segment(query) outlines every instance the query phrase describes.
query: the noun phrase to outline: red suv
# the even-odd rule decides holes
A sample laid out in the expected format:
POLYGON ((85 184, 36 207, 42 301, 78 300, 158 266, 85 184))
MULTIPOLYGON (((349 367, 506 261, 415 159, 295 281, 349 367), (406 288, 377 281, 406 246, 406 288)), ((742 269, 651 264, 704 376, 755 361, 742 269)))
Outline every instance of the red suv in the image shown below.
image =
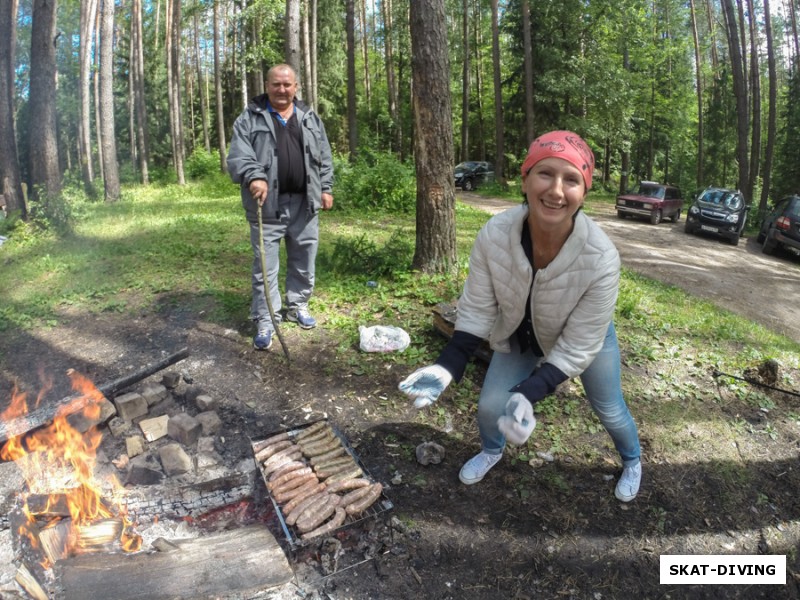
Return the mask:
POLYGON ((680 189, 674 186, 647 181, 643 181, 626 194, 618 196, 616 200, 616 208, 619 218, 624 218, 628 216, 644 217, 648 218, 651 224, 656 225, 660 223, 663 218, 670 218, 673 223, 679 220, 684 201, 680 189))

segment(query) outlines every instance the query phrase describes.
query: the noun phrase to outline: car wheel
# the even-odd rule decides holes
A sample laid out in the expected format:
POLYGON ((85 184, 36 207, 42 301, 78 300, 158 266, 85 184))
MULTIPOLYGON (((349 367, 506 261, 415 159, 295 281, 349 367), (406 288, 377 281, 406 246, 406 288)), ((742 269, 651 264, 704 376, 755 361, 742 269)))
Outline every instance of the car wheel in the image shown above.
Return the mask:
POLYGON ((769 255, 773 255, 777 248, 778 243, 773 239, 768 236, 770 235, 765 235, 763 240, 762 249, 762 253, 769 255))
POLYGON ((681 215, 681 211, 680 209, 672 216, 671 220, 673 223, 677 223, 679 220, 681 215))
POLYGON ((620 219, 625 219, 626 217, 626 215, 621 211, 617 211, 617 217, 620 219))
POLYGON ((653 225, 657 225, 661 222, 662 218, 662 210, 658 209, 652 213, 651 214, 650 219, 650 223, 653 225))
POLYGON ((730 244, 734 246, 738 246, 740 240, 740 236, 739 233, 734 233, 728 240, 730 244))
POLYGON ((685 221, 684 229, 687 234, 694 234, 695 232, 695 228, 691 225, 689 221, 687 221, 689 220, 685 221))
POLYGON ((765 234, 763 231, 759 231, 756 240, 757 243, 763 243, 763 242, 765 238, 765 234))
POLYGON ((463 183, 463 187, 462 185, 464 191, 471 191, 474 189, 474 185, 472 181, 468 179, 463 183))

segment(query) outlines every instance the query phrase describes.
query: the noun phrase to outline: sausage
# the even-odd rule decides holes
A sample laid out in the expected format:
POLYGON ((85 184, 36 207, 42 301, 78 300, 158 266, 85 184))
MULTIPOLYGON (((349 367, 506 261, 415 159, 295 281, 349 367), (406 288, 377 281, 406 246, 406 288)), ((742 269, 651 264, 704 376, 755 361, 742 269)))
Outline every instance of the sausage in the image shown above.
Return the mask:
POLYGON ((277 462, 280 462, 281 458, 300 451, 301 450, 297 447, 293 445, 292 446, 284 448, 273 454, 267 459, 261 462, 265 467, 273 465, 277 462))
POLYGON ((323 454, 319 455, 309 458, 312 465, 320 464, 332 459, 343 455, 347 453, 346 447, 342 446, 323 454))
POLYGON ((344 463, 326 468, 326 469, 317 471, 318 478, 325 479, 343 472, 352 473, 358 466, 351 460, 344 463))
POLYGON ((347 455, 335 457, 327 461, 318 463, 313 466, 314 470, 317 471, 328 469, 338 466, 342 464, 355 464, 353 457, 348 454, 347 455))
POLYGON ((312 487, 305 486, 292 498, 285 503, 282 507, 283 514, 288 517, 294 509, 307 499, 325 491, 326 487, 325 482, 318 482, 311 486, 312 487))
POLYGON ((268 475, 275 471, 289 462, 302 458, 302 454, 299 450, 295 450, 293 453, 282 456, 280 456, 277 460, 273 461, 274 456, 263 465, 263 471, 265 475, 268 475))
POLYGON ((285 520, 288 525, 294 525, 301 514, 310 506, 322 501, 324 498, 327 502, 327 497, 331 495, 326 491, 322 491, 319 493, 313 494, 300 501, 293 507, 289 510, 284 510, 285 520))
POLYGON ((324 441, 319 443, 303 447, 302 448, 303 454, 308 457, 312 457, 332 451, 341 445, 341 440, 337 437, 332 438, 334 439, 324 441))
MULTIPOLYGON (((311 474, 313 470, 309 467, 305 466, 301 466, 300 468, 294 468, 285 472, 276 478, 271 478, 267 484, 267 488, 272 491, 276 491, 284 485, 301 476, 311 474)), ((298 464, 303 465, 303 463, 298 462, 298 464)))
POLYGON ((313 530, 335 513, 336 505, 330 500, 337 496, 329 495, 324 502, 318 504, 314 504, 305 510, 301 516, 297 520, 295 524, 298 530, 304 533, 313 530))
POLYGON ((253 451, 257 452, 264 448, 277 442, 289 439, 289 432, 282 432, 284 433, 277 434, 263 440, 260 440, 253 442, 253 451))
POLYGON ((318 484, 319 480, 313 475, 310 475, 299 478, 300 483, 294 487, 272 494, 276 501, 280 504, 287 502, 297 496, 318 484))
POLYGON ((347 514, 352 515, 358 515, 374 503, 380 496, 382 492, 382 484, 378 483, 373 483, 368 489, 368 493, 354 502, 345 507, 347 514))
POLYGON ((346 511, 340 507, 336 507, 333 517, 322 525, 302 535, 301 538, 305 540, 318 536, 332 532, 343 524, 347 515, 346 511))
POLYGON ((332 429, 328 428, 324 428, 307 437, 297 441, 301 445, 309 445, 323 440, 332 438, 335 434, 332 429))
POLYGON ((368 479, 362 478, 350 478, 331 482, 325 482, 329 492, 332 493, 355 489, 369 486, 371 483, 368 479))
POLYGON ((293 441, 287 439, 285 440, 279 441, 264 447, 255 454, 255 457, 258 462, 263 462, 275 454, 279 451, 294 445, 293 441))
POLYGON ((286 463, 279 468, 273 471, 270 475, 269 482, 271 483, 275 481, 280 477, 286 474, 295 470, 307 467, 305 463, 301 461, 291 461, 286 463))
POLYGON ((340 480, 357 478, 364 474, 361 468, 357 466, 352 470, 339 472, 326 478, 326 482, 335 482, 340 480))
POLYGON ((371 485, 369 486, 361 487, 351 491, 343 496, 340 503, 341 506, 346 508, 349 505, 362 498, 368 494, 371 490, 371 485))
POLYGON ((316 422, 308 427, 297 432, 294 437, 298 441, 308 437, 328 425, 327 421, 322 420, 317 422, 316 422))
POLYGON ((311 480, 319 481, 318 477, 313 472, 305 472, 307 473, 302 473, 288 479, 278 486, 274 486, 271 490, 272 494, 276 497, 279 495, 294 489, 306 483, 311 480))

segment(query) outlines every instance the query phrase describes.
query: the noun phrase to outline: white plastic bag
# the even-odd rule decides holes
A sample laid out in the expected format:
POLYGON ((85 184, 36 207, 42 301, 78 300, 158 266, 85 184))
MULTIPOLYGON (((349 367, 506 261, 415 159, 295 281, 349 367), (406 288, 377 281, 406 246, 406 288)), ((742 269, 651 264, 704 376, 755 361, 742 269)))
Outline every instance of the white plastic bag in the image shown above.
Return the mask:
POLYGON ((360 349, 365 352, 385 352, 404 351, 410 344, 410 336, 401 328, 393 326, 379 326, 359 326, 360 340, 360 349))

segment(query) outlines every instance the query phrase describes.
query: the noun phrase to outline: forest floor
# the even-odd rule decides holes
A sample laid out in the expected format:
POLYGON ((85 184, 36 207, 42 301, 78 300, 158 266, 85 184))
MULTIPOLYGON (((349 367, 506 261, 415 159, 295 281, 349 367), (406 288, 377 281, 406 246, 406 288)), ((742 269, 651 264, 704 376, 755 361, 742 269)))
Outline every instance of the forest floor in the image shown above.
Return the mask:
MULTIPOLYGON (((58 374, 51 396, 58 397, 60 374, 72 367, 97 382, 105 382, 186 346, 191 356, 174 367, 195 384, 222 400, 223 435, 229 440, 244 440, 321 417, 329 417, 347 437, 374 478, 386 484, 386 495, 394 502, 392 540, 367 562, 357 548, 341 560, 356 565, 314 582, 305 569, 298 569, 296 580, 282 589, 266 591, 250 598, 478 600, 552 598, 597 600, 620 599, 800 598, 800 469, 797 461, 800 438, 800 411, 788 394, 765 392, 771 403, 766 412, 744 394, 721 386, 719 401, 711 405, 690 395, 678 400, 680 423, 671 424, 638 419, 643 448, 644 479, 639 497, 627 505, 616 500, 612 492, 621 467, 605 432, 570 432, 571 445, 554 453, 544 446, 530 461, 503 459, 480 484, 466 487, 457 480, 460 466, 480 448, 473 413, 454 412, 446 422, 422 417, 395 388, 406 372, 392 364, 365 378, 357 362, 370 360, 353 347, 350 369, 337 358, 342 343, 321 324, 308 332, 287 324, 283 331, 292 356, 287 363, 277 343, 270 352, 253 352, 247 323, 235 331, 210 323, 184 299, 165 294, 159 307, 146 313, 62 314, 58 328, 12 332, 0 339, 0 351, 7 359, 0 378, 0 397, 10 397, 12 380, 30 391, 38 386, 38 372, 58 374), (764 554, 787 554, 787 583, 782 586, 735 585, 671 586, 659 584, 659 556, 670 554, 764 554), (422 466, 415 459, 415 448, 425 441, 443 445, 446 455, 441 464, 422 466), (728 435, 720 435, 719 422, 733 423, 728 435)), ((761 257, 750 239, 734 248, 716 240, 684 235, 681 224, 652 226, 593 213, 617 243, 625 266, 678 286, 800 341, 800 321, 794 301, 800 280, 796 259, 761 257), (756 265, 763 274, 738 280, 739 273, 756 265)), ((679 378, 709 390, 718 385, 706 371, 676 357, 672 363, 645 366, 628 360, 623 347, 624 378, 636 377, 660 386, 659 371, 671 368, 673 386, 679 378)), ((582 396, 577 384, 569 381, 556 392, 565 402, 582 396)), ((551 422, 569 432, 571 415, 559 414, 551 422)), ((638 398, 628 398, 636 419, 638 398)))

